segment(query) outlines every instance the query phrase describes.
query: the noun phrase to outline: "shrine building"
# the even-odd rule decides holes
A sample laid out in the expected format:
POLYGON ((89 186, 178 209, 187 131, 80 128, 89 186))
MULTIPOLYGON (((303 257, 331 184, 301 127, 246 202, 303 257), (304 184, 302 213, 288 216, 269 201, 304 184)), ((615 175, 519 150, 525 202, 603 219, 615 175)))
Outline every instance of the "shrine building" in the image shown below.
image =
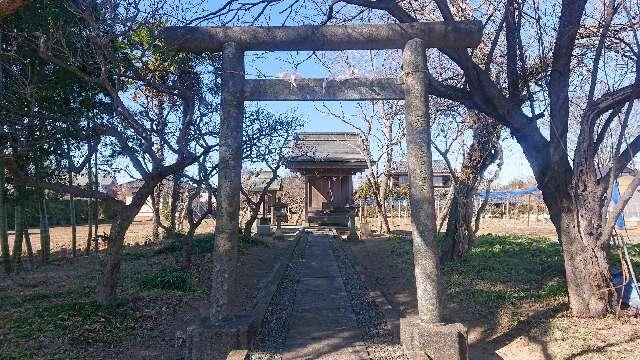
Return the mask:
POLYGON ((357 133, 347 132, 302 132, 296 134, 290 146, 290 154, 286 164, 287 168, 304 176, 305 195, 304 212, 305 222, 311 224, 329 224, 346 226, 350 215, 354 210, 352 176, 368 168, 366 154, 363 148, 361 137, 357 133))

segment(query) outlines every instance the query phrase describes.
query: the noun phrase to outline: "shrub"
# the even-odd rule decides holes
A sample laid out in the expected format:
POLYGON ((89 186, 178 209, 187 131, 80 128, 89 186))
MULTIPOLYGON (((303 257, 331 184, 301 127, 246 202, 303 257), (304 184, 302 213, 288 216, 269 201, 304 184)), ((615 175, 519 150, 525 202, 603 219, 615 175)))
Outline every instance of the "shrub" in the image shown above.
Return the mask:
POLYGON ((164 268, 156 272, 142 276, 139 282, 140 288, 147 290, 171 290, 183 292, 188 292, 193 291, 193 286, 190 272, 175 268, 164 268))

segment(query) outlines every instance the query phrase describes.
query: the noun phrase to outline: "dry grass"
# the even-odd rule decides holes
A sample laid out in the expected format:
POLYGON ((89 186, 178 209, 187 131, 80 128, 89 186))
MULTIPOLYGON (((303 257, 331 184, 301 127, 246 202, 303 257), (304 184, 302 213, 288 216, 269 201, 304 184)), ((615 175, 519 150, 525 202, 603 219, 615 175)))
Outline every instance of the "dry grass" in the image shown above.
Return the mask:
MULTIPOLYGON (((141 245, 151 241, 151 235, 152 223, 150 219, 141 219, 133 222, 127 232, 125 240, 125 245, 141 245)), ((50 228, 51 248, 53 252, 71 248, 71 226, 57 226, 50 228)), ((84 249, 87 240, 88 230, 88 226, 80 224, 77 228, 77 243, 79 249, 84 249)), ((40 232, 38 228, 30 228, 29 232, 34 252, 40 251, 40 244, 39 240, 40 232)), ((213 233, 215 222, 212 220, 206 220, 197 230, 196 234, 200 234, 213 233)), ((108 234, 110 229, 110 223, 99 224, 98 235, 108 234)), ((13 247, 14 233, 12 230, 9 234, 9 245, 12 250, 13 247)), ((23 253, 27 254, 24 248, 23 253)), ((103 243, 100 247, 104 247, 103 243)))

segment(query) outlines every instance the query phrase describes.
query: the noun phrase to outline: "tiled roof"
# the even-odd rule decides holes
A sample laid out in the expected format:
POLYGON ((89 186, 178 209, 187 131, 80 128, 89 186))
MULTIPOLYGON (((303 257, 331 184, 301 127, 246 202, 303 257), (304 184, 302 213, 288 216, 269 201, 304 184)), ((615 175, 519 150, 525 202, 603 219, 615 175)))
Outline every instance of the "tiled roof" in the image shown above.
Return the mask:
MULTIPOLYGON (((249 180, 248 189, 249 192, 262 192, 267 185, 272 176, 272 171, 263 171, 258 174, 249 180)), ((269 187, 268 191, 282 191, 282 179, 278 178, 269 187)))
MULTIPOLYGON (((438 174, 448 174, 450 173, 445 161, 443 160, 432 160, 433 173, 438 174)), ((393 161, 391 168, 392 173, 401 174, 408 172, 407 163, 406 161, 393 161)))
POLYGON ((362 162, 366 162, 365 152, 363 151, 361 138, 357 133, 345 132, 303 132, 296 135, 290 146, 291 155, 288 159, 289 163, 304 162, 343 162, 347 163, 362 162))

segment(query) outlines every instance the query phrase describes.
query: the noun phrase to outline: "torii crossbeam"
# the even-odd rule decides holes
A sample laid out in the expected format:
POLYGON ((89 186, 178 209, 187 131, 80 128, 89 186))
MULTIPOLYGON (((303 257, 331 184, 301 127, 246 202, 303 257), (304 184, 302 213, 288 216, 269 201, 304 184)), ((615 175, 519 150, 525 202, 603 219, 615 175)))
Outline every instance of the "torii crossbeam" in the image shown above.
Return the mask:
MULTIPOLYGON (((482 23, 478 21, 433 22, 398 24, 369 24, 334 26, 258 27, 166 27, 162 32, 167 49, 178 52, 223 52, 219 155, 218 200, 215 236, 215 253, 210 318, 212 326, 217 326, 232 318, 232 307, 236 291, 237 244, 239 220, 242 155, 242 127, 245 101, 405 100, 406 137, 408 158, 413 243, 419 318, 404 318, 401 325, 402 341, 406 352, 425 354, 434 359, 466 359, 466 329, 460 324, 441 325, 441 313, 443 297, 435 238, 436 230, 431 161, 431 141, 428 100, 426 48, 472 48, 478 45, 482 36, 482 23), (296 79, 294 87, 288 80, 274 79, 245 79, 244 51, 314 51, 373 50, 377 49, 403 49, 403 78, 329 80, 331 79, 296 79)), ((195 331, 184 357, 189 359, 210 358, 217 352, 213 347, 222 345, 209 337, 212 330, 201 329, 195 331)))

